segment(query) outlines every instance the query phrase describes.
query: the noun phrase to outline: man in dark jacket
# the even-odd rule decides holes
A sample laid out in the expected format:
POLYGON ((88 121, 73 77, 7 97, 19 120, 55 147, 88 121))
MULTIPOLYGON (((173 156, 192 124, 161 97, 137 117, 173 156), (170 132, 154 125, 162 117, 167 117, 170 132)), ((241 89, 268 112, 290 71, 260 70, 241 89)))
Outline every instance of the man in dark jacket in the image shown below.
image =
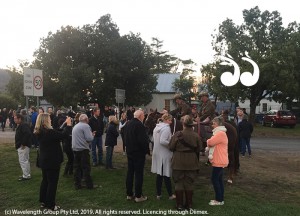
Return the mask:
POLYGON ((126 183, 127 195, 127 200, 131 200, 133 199, 137 202, 142 202, 147 200, 147 196, 142 196, 143 176, 145 161, 146 154, 149 154, 149 150, 148 137, 146 133, 146 130, 143 124, 144 116, 144 112, 138 109, 134 114, 134 118, 128 122, 125 131, 125 139, 127 155, 128 163, 128 167, 126 183), (135 199, 133 196, 133 181, 135 175, 135 199))
POLYGON ((14 121, 17 125, 17 127, 15 137, 15 146, 18 152, 19 161, 23 174, 18 180, 21 181, 25 180, 29 180, 31 178, 30 169, 29 155, 31 144, 32 146, 32 134, 29 125, 23 122, 23 116, 19 113, 14 116, 14 121))
POLYGON ((104 124, 102 119, 100 117, 100 109, 98 108, 94 108, 93 111, 93 115, 89 120, 89 124, 91 128, 93 133, 95 134, 94 138, 92 142, 92 154, 93 166, 102 165, 104 165, 103 160, 103 154, 102 137, 104 128, 104 124), (97 156, 97 148, 98 150, 98 159, 97 156))
POLYGON ((241 141, 242 147, 241 151, 243 158, 245 155, 246 150, 246 146, 247 146, 249 157, 251 157, 251 152, 250 141, 251 135, 253 131, 253 127, 251 123, 249 122, 248 121, 248 117, 247 115, 243 115, 243 119, 238 125, 239 136, 241 141))

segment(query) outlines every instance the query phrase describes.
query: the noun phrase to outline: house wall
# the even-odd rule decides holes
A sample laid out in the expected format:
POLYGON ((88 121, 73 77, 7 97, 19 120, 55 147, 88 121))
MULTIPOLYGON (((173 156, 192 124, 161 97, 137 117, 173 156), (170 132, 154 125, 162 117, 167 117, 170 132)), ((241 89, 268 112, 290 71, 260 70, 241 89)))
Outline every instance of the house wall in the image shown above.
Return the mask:
MULTIPOLYGON (((274 101, 270 101, 266 99, 262 99, 260 102, 260 103, 256 108, 256 114, 262 113, 268 111, 272 109, 273 110, 278 110, 282 109, 282 103, 278 103, 274 101), (265 111, 264 108, 267 108, 265 111), (265 104, 267 105, 262 105, 265 104)), ((246 100, 244 103, 240 102, 239 101, 239 106, 243 108, 246 108, 247 113, 250 113, 250 100, 246 100)))
POLYGON ((174 93, 170 94, 154 94, 152 95, 153 97, 152 101, 147 105, 145 107, 146 111, 148 111, 151 109, 149 108, 156 109, 160 112, 164 107, 165 109, 165 100, 170 100, 170 110, 174 110, 176 107, 174 103, 173 102, 174 93))

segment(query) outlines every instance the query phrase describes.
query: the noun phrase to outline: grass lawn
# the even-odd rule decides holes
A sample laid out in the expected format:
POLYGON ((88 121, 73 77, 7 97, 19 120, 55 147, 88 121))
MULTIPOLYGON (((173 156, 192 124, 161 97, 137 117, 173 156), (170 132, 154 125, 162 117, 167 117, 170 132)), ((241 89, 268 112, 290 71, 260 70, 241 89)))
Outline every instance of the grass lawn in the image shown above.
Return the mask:
MULTIPOLYGON (((92 177, 95 183, 102 186, 94 190, 74 190, 72 177, 63 177, 61 172, 57 194, 57 203, 70 214, 77 215, 136 215, 139 213, 143 215, 200 215, 202 211, 206 211, 208 215, 237 216, 260 215, 264 216, 289 215, 293 216, 299 215, 300 209, 300 195, 294 193, 299 187, 299 181, 297 182, 298 187, 296 188, 286 183, 286 180, 275 180, 266 175, 259 177, 257 181, 254 178, 260 175, 252 176, 251 171, 255 175, 257 167, 249 165, 249 160, 255 160, 251 159, 241 161, 241 167, 245 164, 249 170, 250 175, 244 175, 232 185, 225 185, 225 206, 208 206, 209 200, 214 198, 214 194, 210 178, 211 167, 207 167, 202 165, 196 185, 193 202, 195 211, 179 213, 175 211, 175 201, 170 201, 165 190, 165 186, 163 186, 163 196, 162 200, 156 200, 155 187, 155 175, 150 172, 151 161, 149 157, 146 163, 143 193, 149 197, 149 200, 143 203, 135 203, 131 201, 126 201, 125 194, 126 157, 119 153, 115 153, 113 158, 114 164, 119 169, 113 170, 106 170, 102 167, 92 167, 92 177), (136 212, 119 212, 123 210, 128 211, 138 211, 136 212), (115 210, 112 212, 105 212, 105 210, 115 210), (162 212, 149 212, 154 210, 162 212), (283 186, 278 186, 283 182, 283 186), (268 193, 269 189, 272 193, 268 193)), ((8 210, 40 210, 38 200, 40 181, 41 183, 41 173, 40 169, 35 167, 35 162, 36 154, 35 150, 31 150, 30 157, 31 159, 32 177, 31 181, 17 182, 18 176, 22 173, 18 161, 17 153, 14 148, 13 144, 0 144, 0 172, 1 176, 0 181, 0 215, 6 215, 13 214, 8 210)), ((205 161, 207 157, 201 157, 201 162, 205 161)), ((56 212, 60 215, 66 215, 66 213, 60 212, 56 212)), ((41 208, 41 213, 37 215, 44 215, 41 208)), ((264 170, 259 167, 258 172, 264 170)))
POLYGON ((256 124, 254 127, 253 136, 260 137, 264 136, 267 137, 290 137, 288 138, 296 137, 300 138, 300 124, 296 124, 295 128, 284 127, 280 127, 272 128, 268 126, 263 126, 260 124, 256 124))

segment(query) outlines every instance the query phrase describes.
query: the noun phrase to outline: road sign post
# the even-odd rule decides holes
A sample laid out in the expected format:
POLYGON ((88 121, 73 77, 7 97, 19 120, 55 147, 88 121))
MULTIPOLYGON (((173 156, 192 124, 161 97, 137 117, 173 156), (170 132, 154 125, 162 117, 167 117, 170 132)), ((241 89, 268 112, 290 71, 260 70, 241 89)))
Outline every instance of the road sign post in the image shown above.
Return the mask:
POLYGON ((43 77, 42 70, 35 69, 29 68, 24 68, 23 75, 24 73, 24 96, 26 96, 26 102, 26 106, 28 106, 28 98, 27 96, 36 96, 37 98, 37 106, 39 106, 39 96, 43 96, 43 77))

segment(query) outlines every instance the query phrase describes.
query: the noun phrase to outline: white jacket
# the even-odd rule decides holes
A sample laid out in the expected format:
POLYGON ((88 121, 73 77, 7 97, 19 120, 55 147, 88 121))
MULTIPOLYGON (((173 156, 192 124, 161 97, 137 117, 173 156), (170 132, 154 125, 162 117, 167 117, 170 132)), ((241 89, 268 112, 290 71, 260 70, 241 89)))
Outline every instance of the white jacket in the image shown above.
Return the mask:
POLYGON ((173 153, 168 149, 168 145, 172 136, 171 131, 169 124, 161 122, 157 124, 153 132, 154 148, 153 147, 151 172, 154 173, 164 176, 171 177, 172 172, 171 171, 171 160, 173 153), (163 174, 162 171, 162 165, 163 167, 163 174))

